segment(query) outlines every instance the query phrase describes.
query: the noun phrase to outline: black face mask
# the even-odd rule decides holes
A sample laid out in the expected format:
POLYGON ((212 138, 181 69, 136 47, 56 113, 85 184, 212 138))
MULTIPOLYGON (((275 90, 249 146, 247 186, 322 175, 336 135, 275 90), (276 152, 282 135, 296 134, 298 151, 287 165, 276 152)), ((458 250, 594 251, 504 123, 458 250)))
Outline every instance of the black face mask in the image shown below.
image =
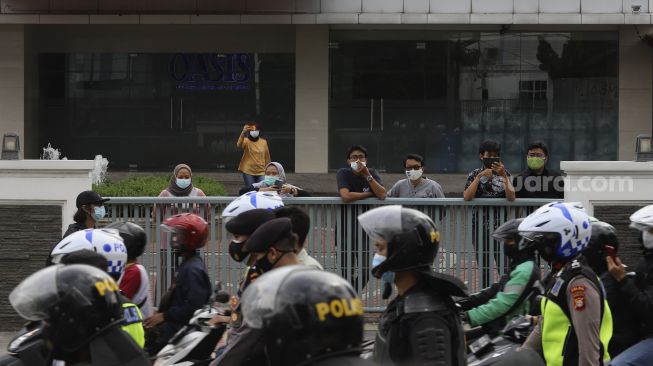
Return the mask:
POLYGON ((552 263, 556 258, 555 247, 549 246, 545 244, 541 243, 543 244, 538 244, 537 249, 539 254, 542 259, 549 263, 552 263))
POLYGON ((504 251, 505 255, 509 257, 511 259, 515 259, 519 256, 518 244, 514 244, 510 245, 506 243, 503 244, 504 248, 504 251))
POLYGON ((261 258, 256 261, 254 265, 258 273, 261 274, 268 272, 273 269, 276 264, 286 253, 287 252, 282 252, 281 256, 278 257, 273 263, 269 261, 267 257, 267 253, 261 258))
POLYGON ((249 252, 245 251, 244 248, 244 242, 231 241, 228 248, 229 252, 230 255, 233 260, 237 262, 241 262, 245 260, 249 254, 249 252))

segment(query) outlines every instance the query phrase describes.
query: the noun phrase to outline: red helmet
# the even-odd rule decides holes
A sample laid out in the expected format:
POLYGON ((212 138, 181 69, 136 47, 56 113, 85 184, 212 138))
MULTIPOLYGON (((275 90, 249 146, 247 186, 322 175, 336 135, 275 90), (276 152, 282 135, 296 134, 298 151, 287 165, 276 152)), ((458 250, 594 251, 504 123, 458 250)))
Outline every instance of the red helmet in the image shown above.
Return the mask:
POLYGON ((165 220, 161 225, 162 230, 169 233, 168 240, 170 247, 177 250, 190 251, 204 247, 206 243, 208 235, 208 224, 204 219, 197 215, 190 213, 183 213, 171 217, 165 220))

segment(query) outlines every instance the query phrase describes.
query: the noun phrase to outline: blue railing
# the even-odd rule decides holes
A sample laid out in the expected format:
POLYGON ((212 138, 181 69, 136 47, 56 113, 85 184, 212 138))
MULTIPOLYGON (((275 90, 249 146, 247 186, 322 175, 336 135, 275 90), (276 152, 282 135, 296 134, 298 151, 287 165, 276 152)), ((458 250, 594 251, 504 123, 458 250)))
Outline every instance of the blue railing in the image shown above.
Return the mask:
MULTIPOLYGON (((459 199, 401 199, 391 198, 384 200, 368 199, 346 204, 334 197, 284 198, 285 205, 296 205, 302 207, 310 216, 312 229, 309 233, 305 248, 314 257, 329 271, 339 274, 354 284, 368 311, 377 311, 384 308, 385 304, 380 295, 379 281, 369 275, 373 247, 356 221, 356 217, 369 209, 383 205, 399 204, 422 211, 433 219, 441 235, 440 253, 434 264, 436 270, 453 275, 463 280, 472 292, 477 291, 495 281, 502 273, 506 264, 502 246, 491 238, 492 231, 502 223, 513 218, 526 216, 536 208, 551 201, 543 199, 519 199, 512 202, 501 199, 477 199, 469 202, 459 199)), ((165 218, 177 212, 194 212, 205 218, 209 224, 209 241, 201 252, 213 281, 220 280, 233 294, 245 269, 244 264, 233 261, 228 254, 228 245, 231 240, 220 217, 223 209, 236 197, 166 198, 138 197, 113 197, 106 204, 108 212, 108 222, 127 220, 135 222, 145 228, 149 242, 141 262, 149 270, 155 304, 166 290, 173 275, 173 258, 165 243, 165 238, 159 228, 165 218)))

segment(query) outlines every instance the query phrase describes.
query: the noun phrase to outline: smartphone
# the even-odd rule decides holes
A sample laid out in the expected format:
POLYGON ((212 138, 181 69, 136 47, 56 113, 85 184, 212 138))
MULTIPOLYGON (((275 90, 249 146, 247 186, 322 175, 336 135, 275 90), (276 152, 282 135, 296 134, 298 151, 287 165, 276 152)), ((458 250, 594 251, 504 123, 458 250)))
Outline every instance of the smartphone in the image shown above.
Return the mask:
POLYGON ((275 186, 280 189, 285 183, 284 181, 277 179, 276 181, 275 179, 274 186, 275 186))
POLYGON ((604 247, 607 255, 611 257, 613 260, 614 261, 616 257, 616 251, 614 247, 613 246, 605 245, 604 247))
POLYGON ((497 163, 501 161, 500 157, 491 157, 489 158, 484 158, 482 159, 484 166, 486 169, 490 169, 491 168, 493 163, 497 163))

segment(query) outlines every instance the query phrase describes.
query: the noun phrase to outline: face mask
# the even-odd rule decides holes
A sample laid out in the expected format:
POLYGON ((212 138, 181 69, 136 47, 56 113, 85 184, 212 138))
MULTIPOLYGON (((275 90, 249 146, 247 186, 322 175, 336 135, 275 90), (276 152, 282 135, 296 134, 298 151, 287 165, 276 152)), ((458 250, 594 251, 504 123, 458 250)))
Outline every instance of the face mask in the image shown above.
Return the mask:
POLYGON ((538 170, 544 166, 545 162, 545 158, 537 157, 527 157, 527 165, 529 169, 534 170, 538 170))
POLYGON ((231 257, 234 261, 241 262, 250 254, 242 249, 244 248, 243 242, 234 240, 232 240, 229 245, 229 253, 231 257))
POLYGON ((106 213, 104 206, 94 207, 94 211, 91 215, 94 221, 98 221, 105 217, 106 213))
POLYGON ((409 180, 413 181, 417 180, 421 178, 423 173, 423 169, 415 170, 411 170, 413 169, 409 170, 406 170, 406 175, 409 180))
POLYGON ((653 249, 653 234, 651 233, 647 230, 642 232, 642 242, 643 246, 647 249, 653 249))
POLYGON ((259 259, 255 262, 255 266, 257 270, 258 273, 261 274, 268 272, 273 269, 276 264, 286 253, 284 252, 273 263, 268 260, 267 253, 263 257, 259 259))
POLYGON ((176 184, 179 188, 184 189, 190 186, 191 182, 191 178, 187 179, 176 178, 176 184))
MULTIPOLYGON (((381 275, 381 279, 382 281, 391 285, 394 283, 395 273, 391 271, 386 271, 381 275)), ((378 266, 386 260, 386 257, 376 253, 373 258, 372 263, 372 268, 378 267, 378 266)))
POLYGON ((518 247, 517 249, 517 244, 507 245, 509 244, 504 243, 504 254, 510 258, 515 258, 519 252, 518 247))
POLYGON ((277 177, 273 176, 265 176, 263 180, 263 184, 264 183, 268 186, 273 186, 275 182, 277 179, 277 177))
POLYGON ((358 171, 359 167, 359 164, 363 165, 361 166, 366 166, 366 162, 353 161, 355 162, 351 162, 350 165, 353 171, 358 171))
POLYGON ((258 138, 260 133, 260 131, 256 130, 252 131, 249 131, 249 135, 254 139, 258 138))

